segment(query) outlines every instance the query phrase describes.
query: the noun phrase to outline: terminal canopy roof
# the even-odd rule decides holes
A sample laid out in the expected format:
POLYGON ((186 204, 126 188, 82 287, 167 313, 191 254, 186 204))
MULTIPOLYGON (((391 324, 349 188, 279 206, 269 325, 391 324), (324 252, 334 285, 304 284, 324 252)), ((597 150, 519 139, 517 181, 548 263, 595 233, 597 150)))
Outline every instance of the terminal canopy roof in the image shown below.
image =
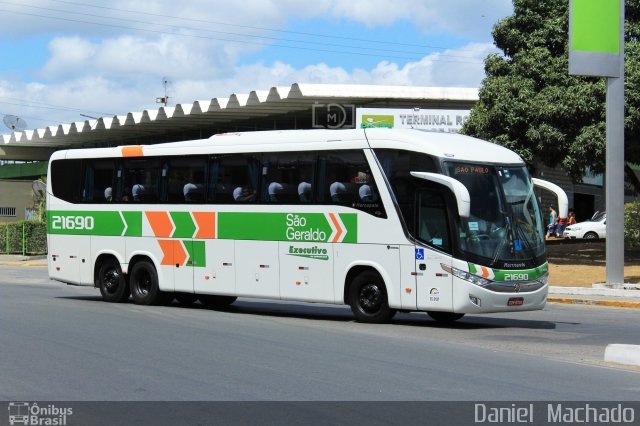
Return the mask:
POLYGON ((232 94, 227 98, 216 98, 198 101, 119 115, 50 126, 42 129, 28 130, 3 134, 0 144, 0 160, 45 160, 57 149, 113 146, 135 144, 148 144, 206 138, 218 132, 312 128, 314 107, 331 104, 357 107, 469 109, 478 101, 478 88, 455 88, 327 84, 293 84, 289 87, 273 87, 267 91, 254 90, 247 94, 232 94))

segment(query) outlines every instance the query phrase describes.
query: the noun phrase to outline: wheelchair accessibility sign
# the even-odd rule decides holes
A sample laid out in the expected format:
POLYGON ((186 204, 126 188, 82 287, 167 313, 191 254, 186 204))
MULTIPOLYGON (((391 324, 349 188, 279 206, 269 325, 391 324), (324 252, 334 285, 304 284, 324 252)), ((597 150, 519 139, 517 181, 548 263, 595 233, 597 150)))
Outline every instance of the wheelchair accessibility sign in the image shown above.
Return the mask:
POLYGON ((416 260, 424 260, 424 249, 422 248, 416 248, 415 251, 415 256, 416 260))

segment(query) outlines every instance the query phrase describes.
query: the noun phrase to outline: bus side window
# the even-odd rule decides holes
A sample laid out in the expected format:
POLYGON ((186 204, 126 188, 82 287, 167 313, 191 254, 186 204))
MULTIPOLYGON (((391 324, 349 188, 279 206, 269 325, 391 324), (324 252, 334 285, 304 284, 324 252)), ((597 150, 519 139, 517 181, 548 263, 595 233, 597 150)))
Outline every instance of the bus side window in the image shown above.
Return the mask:
POLYGON ((56 160, 51 163, 52 185, 53 195, 56 197, 68 202, 75 203, 79 202, 81 198, 82 167, 82 160, 56 160))
POLYGON ((256 188, 258 188, 260 164, 255 154, 243 154, 241 155, 233 154, 217 156, 212 159, 211 166, 208 201, 214 203, 252 203, 256 201, 257 197, 257 193, 256 188))
POLYGON ((380 201, 376 184, 364 152, 360 150, 337 151, 324 157, 321 162, 321 172, 324 178, 324 194, 320 197, 326 202, 351 207, 379 217, 386 217, 384 207, 380 201))
POLYGON ((262 177, 263 183, 265 189, 262 195, 262 201, 266 203, 291 204, 310 203, 312 199, 313 180, 315 160, 315 154, 312 152, 287 152, 285 153, 268 153, 263 156, 262 167, 262 177))
POLYGON ((167 187, 166 201, 170 203, 198 203, 204 201, 205 176, 206 164, 204 157, 192 156, 187 157, 171 158, 168 162, 166 176, 166 189, 167 187))
POLYGON ((84 170, 84 174, 82 196, 82 201, 86 203, 100 203, 111 202, 113 198, 113 189, 115 181, 115 160, 111 159, 89 159, 83 160, 84 170))
POLYGON ((130 200, 137 203, 157 203, 160 199, 160 184, 161 168, 160 159, 156 158, 133 158, 124 161, 124 191, 122 201, 126 203, 126 198, 131 197, 130 200))

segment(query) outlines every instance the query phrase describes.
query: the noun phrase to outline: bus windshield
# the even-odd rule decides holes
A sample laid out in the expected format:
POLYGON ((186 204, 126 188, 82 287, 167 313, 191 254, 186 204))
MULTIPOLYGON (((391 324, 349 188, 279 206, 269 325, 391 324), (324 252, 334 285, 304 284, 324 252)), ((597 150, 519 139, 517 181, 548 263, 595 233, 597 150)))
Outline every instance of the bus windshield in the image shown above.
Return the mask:
POLYGON ((497 166, 462 163, 446 162, 448 174, 463 183, 468 189, 471 199, 471 210, 469 218, 464 218, 460 221, 458 230, 460 250, 469 255, 470 260, 474 258, 491 267, 523 267, 523 262, 533 261, 538 265, 540 258, 544 258, 545 244, 541 213, 526 168, 522 166, 497 166))

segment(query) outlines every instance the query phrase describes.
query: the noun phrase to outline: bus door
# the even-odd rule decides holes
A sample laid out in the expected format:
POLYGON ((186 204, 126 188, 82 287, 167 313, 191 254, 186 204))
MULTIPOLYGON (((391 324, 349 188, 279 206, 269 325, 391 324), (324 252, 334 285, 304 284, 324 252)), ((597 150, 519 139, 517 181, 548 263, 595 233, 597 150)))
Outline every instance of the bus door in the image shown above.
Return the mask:
POLYGON ((452 307, 452 276, 442 268, 442 264, 451 266, 452 238, 446 201, 441 190, 424 188, 416 192, 416 232, 417 242, 415 248, 417 303, 418 310, 441 311, 450 311, 452 307))

